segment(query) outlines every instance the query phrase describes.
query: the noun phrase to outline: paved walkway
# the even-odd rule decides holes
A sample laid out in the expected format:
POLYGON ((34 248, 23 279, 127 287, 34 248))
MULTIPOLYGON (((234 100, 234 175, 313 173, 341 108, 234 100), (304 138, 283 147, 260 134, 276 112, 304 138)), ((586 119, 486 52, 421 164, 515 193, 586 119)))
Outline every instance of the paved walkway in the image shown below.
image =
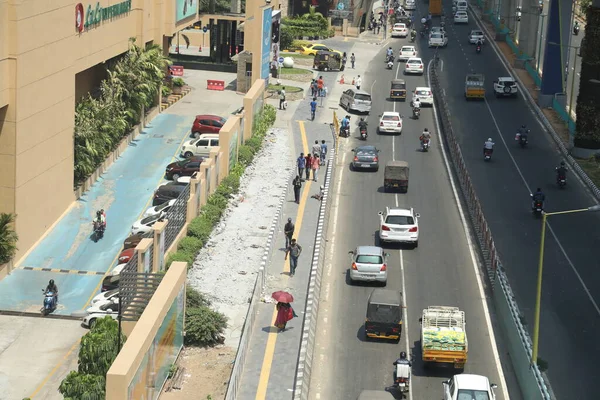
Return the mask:
MULTIPOLYGON (((174 160, 183 141, 187 139, 195 115, 201 113, 219 114, 225 117, 242 105, 242 97, 230 91, 207 93, 205 87, 206 71, 186 71, 184 78, 195 90, 154 119, 134 141, 124 153, 72 207, 45 237, 26 257, 18 268, 0 282, 0 310, 38 313, 42 303, 41 289, 45 287, 50 279, 54 279, 60 290, 59 305, 54 314, 68 315, 85 307, 92 296, 98 292, 104 274, 116 264, 116 259, 122 248, 122 242, 129 234, 131 226, 150 205, 153 192, 162 180, 165 166, 174 160), (91 240, 91 223, 95 210, 106 209, 108 227, 103 238, 96 243, 91 240)), ((230 76, 228 81, 235 79, 234 74, 219 74, 230 76)))

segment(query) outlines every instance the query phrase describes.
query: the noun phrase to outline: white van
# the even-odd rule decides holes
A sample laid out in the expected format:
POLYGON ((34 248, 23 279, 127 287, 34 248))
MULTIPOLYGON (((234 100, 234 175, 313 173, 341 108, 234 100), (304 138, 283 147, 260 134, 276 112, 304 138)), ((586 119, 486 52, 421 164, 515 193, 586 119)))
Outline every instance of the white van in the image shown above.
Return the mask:
POLYGON ((182 147, 180 157, 188 158, 193 156, 197 156, 208 157, 212 148, 219 146, 219 134, 201 134, 198 138, 186 141, 182 147))
POLYGON ((463 0, 460 0, 456 2, 456 11, 467 11, 468 7, 468 5, 467 1, 463 0))

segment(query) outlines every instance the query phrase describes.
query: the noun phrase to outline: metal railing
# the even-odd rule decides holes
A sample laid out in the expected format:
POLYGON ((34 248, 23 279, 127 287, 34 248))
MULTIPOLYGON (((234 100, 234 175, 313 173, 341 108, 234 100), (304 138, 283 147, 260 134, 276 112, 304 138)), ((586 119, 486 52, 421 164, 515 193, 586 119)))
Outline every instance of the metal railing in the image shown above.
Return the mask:
POLYGON ((140 318, 163 278, 164 274, 152 273, 140 273, 136 271, 122 271, 120 275, 119 286, 119 300, 121 309, 120 314, 123 321, 136 321, 140 318))
POLYGON ((190 186, 189 183, 181 193, 174 204, 166 214, 164 218, 168 220, 167 226, 165 228, 165 249, 167 249, 171 246, 175 239, 179 234, 186 222, 187 216, 187 204, 190 193, 190 186))

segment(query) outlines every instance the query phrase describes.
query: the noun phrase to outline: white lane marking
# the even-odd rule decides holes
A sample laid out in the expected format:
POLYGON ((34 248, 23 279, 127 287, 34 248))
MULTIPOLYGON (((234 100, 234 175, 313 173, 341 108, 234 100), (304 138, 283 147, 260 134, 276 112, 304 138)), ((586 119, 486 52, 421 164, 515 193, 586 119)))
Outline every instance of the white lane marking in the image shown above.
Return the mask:
MULTIPOLYGON (((405 272, 403 260, 403 251, 400 249, 399 253, 402 284, 403 308, 404 313, 403 324, 403 328, 405 333, 406 351, 409 356, 409 359, 412 359, 412 353, 410 350, 410 345, 408 323, 409 319, 408 315, 408 311, 406 285, 405 272)), ((412 400, 412 382, 412 378, 409 381, 409 400, 412 400)), ((397 194, 396 197, 397 200, 397 194)))
MULTIPOLYGON (((489 309, 487 304, 482 282, 483 282, 474 250, 475 247, 471 239, 470 227, 467 223, 460 200, 446 151, 442 141, 443 140, 439 123, 437 110, 434 103, 433 107, 434 119, 439 140, 441 145, 444 162, 451 186, 456 202, 468 246, 473 268, 476 276, 480 298, 484 311, 487 329, 494 358, 503 394, 505 400, 510 400, 505 378, 498 351, 494 331, 491 322, 489 309)), ((429 69, 431 65, 431 60, 428 65, 427 74, 427 82, 429 82, 429 69)))
POLYGON ((371 90, 370 93, 373 93, 373 88, 376 82, 376 80, 374 81, 373 82, 371 86, 371 90))
POLYGON ((444 65, 443 60, 440 60, 440 65, 441 63, 440 68, 440 69, 443 73, 444 65))
MULTIPOLYGON (((550 222, 547 221, 547 226, 565 258, 585 291, 590 301, 598 314, 600 316, 600 308, 592 296, 588 288, 585 284, 581 276, 559 240, 551 226, 550 222)), ((500 138, 504 145, 513 164, 521 178, 526 188, 530 194, 533 193, 526 180, 501 133, 501 131, 487 100, 484 98, 487 107, 500 138)))

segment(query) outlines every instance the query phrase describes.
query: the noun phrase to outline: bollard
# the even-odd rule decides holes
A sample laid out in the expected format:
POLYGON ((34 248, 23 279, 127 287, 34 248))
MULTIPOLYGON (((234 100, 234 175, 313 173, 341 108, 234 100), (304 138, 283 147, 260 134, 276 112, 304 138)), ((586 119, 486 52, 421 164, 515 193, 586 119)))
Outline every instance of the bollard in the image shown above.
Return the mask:
POLYGON ((345 82, 344 75, 342 75, 340 80, 339 83, 343 85, 344 83, 345 85, 345 82))

